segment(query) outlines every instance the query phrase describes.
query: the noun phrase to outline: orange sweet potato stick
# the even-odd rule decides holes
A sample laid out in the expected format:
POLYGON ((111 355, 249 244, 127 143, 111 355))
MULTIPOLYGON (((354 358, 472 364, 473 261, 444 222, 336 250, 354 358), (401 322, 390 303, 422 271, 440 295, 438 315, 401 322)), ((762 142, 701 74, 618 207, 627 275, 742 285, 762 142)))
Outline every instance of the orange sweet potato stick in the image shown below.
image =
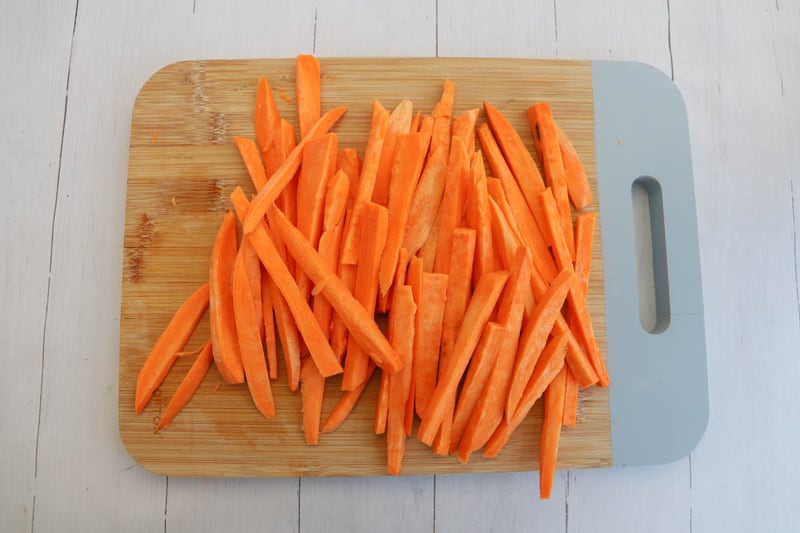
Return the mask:
POLYGON ((491 271, 498 270, 502 267, 497 263, 492 241, 491 222, 491 217, 485 168, 481 152, 476 152, 471 168, 472 180, 468 193, 465 218, 467 226, 477 231, 475 263, 473 270, 473 284, 476 284, 481 275, 491 271))
POLYGON ((256 96, 254 124, 257 145, 262 157, 266 173, 270 176, 279 166, 283 158, 281 144, 281 118, 268 81, 266 77, 262 76, 259 81, 256 96))
MULTIPOLYGON (((589 359, 568 327, 562 315, 558 314, 553 330, 555 334, 566 333, 568 341, 567 361, 579 381, 580 386, 585 387, 593 384, 598 381, 597 375, 589 359)), ((503 264, 510 265, 515 250, 520 244, 515 235, 508 225, 502 211, 490 197, 490 206, 492 214, 492 228, 494 237, 495 248, 503 259, 503 264)), ((544 280, 538 270, 533 268, 531 278, 531 287, 533 294, 533 300, 538 301, 545 295, 548 285, 544 280)), ((530 309, 528 314, 532 313, 534 309, 530 309)))
MULTIPOLYGON (((385 434, 389 410, 391 381, 394 374, 386 371, 382 371, 375 411, 374 430, 376 434, 385 434)), ((410 279, 412 294, 416 303, 418 296, 418 289, 420 273, 415 269, 410 272, 411 277, 410 279)), ((405 284, 406 272, 404 268, 398 268, 394 284, 399 287, 405 284)), ((387 329, 390 340, 393 335, 393 329, 397 323, 390 318, 387 329)), ((411 391, 409 391, 409 398, 413 393, 413 376, 412 374, 411 386, 411 391)), ((393 299, 400 296, 400 293, 393 293, 393 299)), ((402 255, 407 256, 407 252, 402 249, 402 255)), ((406 419, 408 419, 408 406, 406 409, 406 419)), ((412 372, 413 374, 413 356, 412 358, 412 372)), ((406 403, 413 403, 411 399, 406 403)))
MULTIPOLYGON (((266 360, 259 332, 259 320, 254 311, 256 306, 253 297, 244 260, 246 254, 240 253, 236 259, 233 276, 233 298, 236 328, 247 385, 254 403, 259 412, 268 419, 275 415, 275 405, 271 389, 266 360)), ((249 241, 245 238, 242 243, 242 247, 250 246, 249 241)))
POLYGON ((267 356, 267 360, 270 379, 278 379, 277 349, 276 329, 274 313, 274 307, 271 294, 269 273, 265 270, 261 268, 261 284, 262 312, 264 329, 265 345, 267 356))
POLYGON ((176 390, 158 421, 157 428, 160 429, 170 423, 189 401, 199 387, 206 375, 213 361, 213 357, 211 349, 211 341, 209 340, 202 347, 199 354, 176 390))
POLYGON ((391 379, 391 373, 383 370, 382 369, 381 373, 374 418, 374 431, 376 435, 381 435, 386 433, 389 408, 389 395, 391 379))
POLYGON ((571 212, 563 162, 557 134, 549 103, 542 102, 531 105, 527 110, 534 141, 534 145, 543 167, 546 182, 553 192, 558 209, 561 226, 570 254, 574 258, 575 248, 571 212))
POLYGON ((566 369, 562 368, 558 375, 548 387, 544 394, 544 417, 540 439, 539 459, 540 467, 540 499, 550 499, 557 460, 557 454, 559 446, 564 405, 564 394, 566 369))
MULTIPOLYGON (((334 314, 332 318, 331 327, 331 343, 335 353, 341 362, 343 359, 347 346, 348 334, 346 326, 338 314, 334 314)), ((347 291, 352 294, 355 284, 356 270, 356 265, 343 264, 340 257, 337 272, 339 277, 347 291)), ((342 238, 350 232, 349 226, 353 224, 354 219, 353 214, 353 209, 348 207, 345 213, 344 224, 342 238)), ((341 255, 341 247, 339 252, 341 255)))
POLYGON ((577 379, 569 368, 566 368, 565 396, 564 401, 564 410, 562 420, 562 425, 569 427, 576 427, 577 415, 578 392, 579 388, 577 379))
POLYGON ((466 312, 457 341, 449 359, 447 366, 440 375, 435 389, 430 399, 418 431, 418 439, 424 443, 430 445, 439 429, 452 397, 456 394, 458 385, 478 342, 482 330, 492 313, 509 275, 508 271, 499 271, 485 274, 478 283, 466 312))
POLYGON ((350 231, 345 234, 345 240, 341 255, 341 261, 346 264, 356 264, 358 256, 361 225, 362 210, 370 201, 373 195, 381 155, 388 126, 389 112, 377 101, 373 101, 371 125, 360 176, 358 180, 353 211, 354 222, 350 227, 350 231))
POLYGON ((575 223, 576 253, 575 258, 575 271, 578 279, 580 291, 583 298, 587 298, 588 290, 589 277, 591 266, 593 241, 596 222, 596 212, 587 212, 579 214, 576 218, 575 223))
POLYGON ((137 377, 135 397, 135 412, 140 414, 149 401, 154 391, 159 387, 174 364, 177 358, 175 354, 183 349, 209 305, 209 284, 205 283, 192 294, 178 309, 146 359, 137 377))
POLYGON ((403 369, 392 375, 389 384, 389 408, 387 424, 387 473, 397 476, 400 472, 405 448, 406 434, 405 430, 406 408, 411 385, 414 330, 416 307, 410 286, 405 285, 395 287, 395 300, 392 306, 389 319, 393 322, 390 335, 392 344, 403 364, 403 369))
POLYGON ((224 219, 217 234, 212 252, 209 277, 210 295, 209 311, 210 317, 210 330, 215 362, 221 376, 226 383, 244 383, 244 374, 234 316, 232 286, 233 270, 237 252, 236 218, 230 211, 225 213, 224 219))
MULTIPOLYGON (((438 366, 448 282, 448 276, 444 274, 428 273, 421 272, 421 260, 416 263, 412 260, 411 265, 419 264, 421 283, 415 327, 414 366, 415 400, 415 410, 420 417, 424 414, 436 384, 438 366)), ((409 270, 409 282, 412 276, 410 265, 409 270)))
MULTIPOLYGON (((589 358, 598 376, 598 384, 605 387, 610 383, 606 367, 601 355, 597 341, 592 330, 591 317, 585 302, 580 296, 578 287, 572 286, 567 295, 567 299, 575 317, 578 338, 586 349, 589 358)), ((560 268, 572 270, 573 266, 560 226, 557 222, 558 216, 555 200, 549 188, 540 194, 540 201, 547 218, 547 226, 546 230, 551 243, 556 261, 560 268)))
POLYGON ((475 129, 477 118, 479 114, 479 108, 464 111, 458 118, 453 121, 452 131, 452 135, 458 137, 463 141, 468 154, 472 155, 475 151, 475 129))
POLYGON ((275 313, 277 330, 280 340, 286 366, 287 380, 290 391, 296 391, 299 387, 300 376, 301 346, 300 333, 293 318, 291 310, 275 281, 270 276, 268 289, 273 303, 275 313))
MULTIPOLYGON (((269 295, 275 314, 277 329, 280 340, 286 366, 287 382, 291 391, 295 391, 299 388, 301 348, 300 334, 290 308, 280 290, 272 278, 268 274, 266 289, 269 295)), ((250 207, 248 200, 241 188, 237 187, 231 195, 231 200, 240 220, 244 220, 250 207)), ((270 235, 275 251, 282 262, 288 266, 287 258, 284 246, 278 235, 270 235)), ((270 375, 277 377, 277 360, 274 366, 270 366, 270 375)))
POLYGON ((411 255, 415 255, 426 241, 433 225, 444 193, 445 182, 444 178, 448 164, 451 138, 450 131, 450 123, 455 93, 455 87, 449 80, 445 82, 441 99, 435 108, 432 115, 433 121, 429 153, 428 158, 414 194, 409 212, 410 214, 403 245, 411 255))
MULTIPOLYGON (((395 281, 393 283, 393 287, 400 287, 408 284, 412 291, 413 300, 416 307, 414 325, 415 329, 414 336, 414 346, 416 345, 416 314, 419 310, 419 286, 416 290, 406 282, 409 259, 408 253, 405 249, 401 249, 398 259, 398 267, 396 271, 395 281)), ((416 365, 414 361, 415 348, 412 346, 412 357, 411 355, 412 366, 409 370, 411 373, 411 380, 406 405, 404 424, 404 429, 406 436, 411 436, 414 421, 415 395, 415 378, 414 369, 416 365)), ((390 293, 393 301, 400 296, 395 294, 393 290, 390 293)))
MULTIPOLYGON (((297 185, 299 174, 299 170, 295 170, 294 176, 281 191, 278 204, 293 224, 297 224, 297 215, 298 211, 297 202, 297 185)), ((281 156, 278 160, 280 165, 290 155, 297 145, 294 129, 291 123, 283 119, 281 121, 283 150, 281 156)), ((290 257, 287 264, 292 272, 294 270, 294 264, 290 257)))
POLYGON ((358 182, 361 171, 361 161, 356 150, 351 148, 344 148, 339 151, 337 169, 343 171, 348 176, 350 183, 348 197, 347 208, 349 209, 354 206, 358 182))
MULTIPOLYGON (((442 343, 439 366, 442 373, 449 363, 449 359, 453 351, 460 326, 463 320, 471 294, 472 269, 474 264, 476 230, 460 228, 452 232, 451 260, 448 265, 450 272, 443 321, 442 343)), ((445 455, 449 454, 452 425, 456 402, 456 398, 454 394, 450 399, 438 434, 433 445, 433 451, 438 455, 445 455)))
POLYGON ((469 157, 463 140, 454 135, 451 147, 451 157, 448 165, 444 195, 437 216, 436 223, 438 230, 434 268, 435 272, 449 273, 450 254, 452 247, 453 231, 461 225, 466 201, 467 187, 470 179, 469 164, 469 157))
POLYGON ((328 433, 336 430, 346 419, 352 411, 366 388, 376 368, 374 363, 370 361, 367 380, 352 391, 343 391, 338 402, 323 424, 321 429, 321 433, 328 433))
POLYGON ((507 198, 523 237, 533 256, 534 265, 549 279, 556 275, 556 269, 537 219, 532 214, 518 183, 508 166, 498 145, 488 125, 484 123, 477 128, 477 134, 490 167, 494 176, 501 180, 507 198))
POLYGON ((565 176, 569 197, 576 209, 583 209, 591 205, 592 201, 592 194, 589 182, 583 166, 571 141, 567 135, 556 125, 556 131, 565 172, 565 176))
POLYGON ((300 125, 301 137, 305 137, 308 132, 321 115, 321 92, 320 69, 319 61, 312 55, 299 55, 296 59, 296 101, 298 120, 300 125))
MULTIPOLYGON (((339 252, 343 230, 345 209, 349 188, 349 180, 341 169, 329 182, 325 196, 325 202, 323 222, 323 231, 319 241, 318 249, 320 256, 333 271, 338 264, 339 252)), ((314 295, 312 306, 313 311, 324 333, 330 335, 331 330, 332 308, 324 297, 314 295)))
POLYGON ((496 178, 487 178, 487 188, 489 196, 495 202, 497 206, 502 212, 509 229, 513 231, 517 242, 522 243, 526 242, 520 230, 509 204, 500 180, 496 178))
POLYGON ((319 440, 320 424, 324 391, 325 379, 320 373, 312 359, 308 357, 303 359, 301 366, 301 396, 303 416, 304 437, 307 444, 312 445, 317 445, 319 440))
POLYGON ((406 404, 404 423, 404 432, 407 437, 412 435, 414 418, 414 401, 415 387, 413 371, 412 370, 411 381, 409 387, 409 392, 406 404))
POLYGON ((409 133, 414 133, 419 131, 419 128, 422 122, 422 111, 418 111, 413 117, 409 129, 409 133))
POLYGON ((476 233, 474 229, 458 228, 453 233, 450 255, 451 259, 443 321, 440 362, 439 361, 440 372, 447 366, 449 357, 453 352, 471 295, 470 290, 475 251, 476 233))
MULTIPOLYGON (((378 289, 378 281, 380 258, 385 245, 388 228, 388 210, 384 207, 374 203, 368 203, 363 208, 362 213, 365 226, 359 231, 361 240, 355 285, 353 295, 361 304, 370 315, 374 313, 378 289)), ((351 337, 345 359, 345 368, 342 384, 342 390, 352 390, 366 379, 368 363, 369 359, 362 346, 351 337)))
POLYGON ((238 254, 242 255, 245 268, 247 272, 247 279, 251 290, 253 310, 256 320, 259 338, 263 340, 265 332, 264 326, 262 301, 261 264, 255 251, 251 246, 245 245, 246 237, 241 242, 238 254))
POLYGON ((501 149, 510 168, 540 228, 544 225, 536 198, 544 188, 544 183, 532 155, 528 150, 518 133, 504 115, 497 108, 484 101, 484 110, 494 136, 501 149))
MULTIPOLYGON (((553 335, 559 335, 564 334, 567 339, 567 349, 566 360, 568 365, 575 375, 581 387, 587 387, 597 382, 598 377, 588 357, 569 328, 566 321, 563 316, 559 314, 553 327, 553 335)), ((536 301, 539 301, 546 293, 548 286, 534 269, 531 279, 531 285, 536 301)))
MULTIPOLYGON (((575 257, 575 269, 580 296, 585 302, 588 291, 588 287, 596 213, 592 212, 580 213, 576 218, 575 225, 576 252, 575 257)), ((566 377, 564 414, 562 422, 565 426, 575 427, 577 420, 578 391, 579 385, 574 372, 568 368, 566 377)))
POLYGON ((504 327, 496 322, 489 322, 483 330, 483 333, 471 361, 461 390, 453 419, 453 427, 450 438, 450 453, 455 453, 463 435, 473 411, 494 367, 500 349, 505 341, 506 331, 504 327))
POLYGON ((332 127, 344 113, 347 108, 337 107, 323 115, 288 155, 279 168, 268 178, 267 185, 260 190, 254 200, 243 225, 245 233, 250 233, 256 229, 281 192, 293 179, 302 159, 302 152, 306 143, 323 135, 332 127))
MULTIPOLYGON (((297 227, 315 248, 317 248, 323 225, 323 217, 326 188, 334 172, 337 160, 338 143, 336 134, 327 134, 308 143, 303 151, 302 164, 299 177, 297 181, 297 205, 303 207, 297 211, 297 227)), ((311 289, 307 276, 299 270, 296 274, 297 283, 303 295, 307 298, 311 289)))
POLYGON ((262 163, 258 148, 255 142, 248 138, 236 136, 234 138, 237 148, 248 171, 249 175, 257 190, 261 189, 267 183, 267 177, 263 163, 262 163))
POLYGON ((523 242, 519 239, 517 233, 512 228, 505 215, 494 199, 490 197, 489 202, 490 211, 492 216, 491 221, 491 227, 493 234, 493 241, 496 245, 502 263, 506 268, 510 268, 513 262, 513 255, 517 247, 522 246, 523 242))
POLYGON ((297 203, 304 208, 298 211, 297 228, 303 233, 313 246, 317 246, 323 226, 323 218, 327 188, 330 181, 334 174, 337 161, 337 154, 338 140, 336 134, 330 133, 307 143, 303 152, 301 168, 297 183, 297 203))
POLYGON ((486 326, 470 363, 456 407, 451 434, 450 452, 454 453, 457 449, 464 431, 481 394, 488 380, 495 363, 506 334, 505 328, 497 322, 489 322, 486 326))
POLYGON ((526 293, 530 290, 529 283, 532 267, 530 256, 524 247, 519 247, 514 256, 510 277, 502 296, 498 307, 497 320, 506 330, 494 366, 474 408, 463 434, 459 446, 459 459, 463 462, 467 461, 472 451, 483 446, 503 418, 506 396, 512 381, 514 364, 520 337, 526 293))
POLYGON ((430 146, 433 133, 433 129, 435 124, 435 119, 431 116, 426 114, 421 120, 418 131, 422 136, 424 140, 423 144, 430 150, 430 146))
POLYGON ((388 200, 388 231, 386 243, 381 259, 379 279, 381 295, 387 295, 397 267, 399 254, 403 240, 412 195, 421 171, 426 150, 420 133, 398 135, 394 161, 391 170, 390 192, 388 200))
POLYGON ((411 126, 413 110, 413 103, 406 99, 401 101, 389 116, 385 138, 381 154, 371 201, 388 207, 392 168, 399 136, 411 133, 411 126))
MULTIPOLYGON (((281 292, 303 338, 315 363, 323 376, 328 377, 342 372, 342 368, 328 343, 327 336, 323 333, 310 308, 293 279, 285 264, 282 260, 266 225, 263 220, 250 237, 250 241, 275 284, 281 292)), ((238 186, 232 195, 233 204, 246 205, 246 199, 238 186)), ((301 235, 294 234, 293 238, 302 240, 307 244, 307 240, 301 235)), ((249 208, 248 217, 253 208, 251 203, 249 208)), ((282 233, 284 241, 288 241, 287 237, 282 233)), ((296 232, 300 232, 292 226, 296 232)), ((285 217, 281 212, 284 221, 285 217)), ((271 213, 277 211, 273 209, 271 213)))
POLYGON ((513 380, 506 396, 506 419, 509 420, 517 408, 525 386, 533 371, 561 309, 568 292, 575 284, 574 272, 565 269, 555 278, 544 296, 538 301, 535 309, 524 329, 520 338, 516 362, 514 366, 513 380))
POLYGON ((509 422, 504 418, 485 446, 483 456, 488 458, 497 456, 512 434, 525 418, 548 386, 556 377, 564 366, 564 360, 567 342, 565 334, 560 334, 549 342, 538 361, 535 369, 526 387, 517 411, 509 422))
POLYGON ((318 254, 279 210, 272 210, 271 223, 283 237, 291 254, 316 285, 322 287, 320 292, 331 304, 335 311, 342 319, 351 335, 380 367, 394 372, 402 368, 402 363, 370 314, 352 295, 343 283, 330 268, 326 267, 318 254))
MULTIPOLYGON (((329 231, 324 232, 319 241, 319 254, 321 259, 329 266, 333 269, 338 261, 339 257, 339 246, 342 240, 342 224, 338 224, 329 231)), ((311 308, 322 330, 330 339, 331 327, 331 320, 333 317, 333 309, 326 299, 315 293, 312 289, 311 293, 313 298, 311 308)))

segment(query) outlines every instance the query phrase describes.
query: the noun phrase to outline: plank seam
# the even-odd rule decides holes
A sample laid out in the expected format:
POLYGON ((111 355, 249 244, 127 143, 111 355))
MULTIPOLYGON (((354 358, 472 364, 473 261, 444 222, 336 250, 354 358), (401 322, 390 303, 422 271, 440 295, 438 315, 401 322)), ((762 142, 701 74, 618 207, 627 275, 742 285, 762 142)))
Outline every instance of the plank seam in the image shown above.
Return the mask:
POLYGON ((557 0, 553 0, 554 27, 555 47, 555 56, 558 60, 559 55, 558 34, 558 28, 557 5, 557 0))
POLYGON ((169 480, 169 476, 166 476, 165 489, 165 494, 164 517, 164 533, 167 533, 167 524, 168 502, 168 494, 169 480))
POLYGON ((55 222, 58 204, 60 180, 62 168, 63 148, 64 142, 71 68, 72 63, 78 11, 79 0, 76 0, 76 5, 74 17, 65 89, 65 97, 59 153, 53 211, 51 223, 51 236, 48 271, 48 279, 42 339, 39 406, 38 410, 37 433, 35 452, 35 466, 34 477, 38 477, 38 457, 39 439, 41 427, 42 397, 44 366, 44 358, 47 330, 47 320, 49 312, 49 305, 52 274, 54 234, 55 222))
POLYGON ((569 503, 570 487, 570 483, 571 471, 567 469, 566 474, 566 483, 565 506, 565 532, 569 533, 569 503))
POLYGON ((437 477, 435 474, 433 477, 433 533, 436 533, 436 503, 437 477))
POLYGON ((318 8, 319 7, 315 6, 314 13, 314 23, 313 32, 312 51, 315 55, 316 53, 317 32, 318 16, 318 8))
POLYGON ((670 4, 670 0, 666 0, 667 14, 667 29, 668 45, 670 64, 671 79, 674 81, 675 78, 674 73, 674 68, 672 47, 671 36, 671 21, 670 4))
POLYGON ((435 0, 435 57, 439 57, 439 4, 438 0, 435 0))
POLYGON ((798 322, 800 322, 800 283, 798 283, 798 266, 797 237, 797 224, 796 220, 795 197, 794 189, 793 185, 794 179, 790 178, 790 184, 792 215, 793 245, 794 271, 796 306, 797 310, 798 322))

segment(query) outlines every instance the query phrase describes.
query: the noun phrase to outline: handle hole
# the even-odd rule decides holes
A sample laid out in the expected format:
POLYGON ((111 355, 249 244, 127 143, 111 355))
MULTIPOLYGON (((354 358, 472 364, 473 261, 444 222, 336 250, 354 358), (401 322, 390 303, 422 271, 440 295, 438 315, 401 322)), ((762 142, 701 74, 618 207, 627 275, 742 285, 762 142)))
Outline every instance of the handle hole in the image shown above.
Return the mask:
POLYGON ((669 284, 668 279, 664 215, 661 186, 657 180, 649 176, 642 176, 633 181, 632 188, 633 220, 638 280, 639 310, 640 325, 646 331, 652 334, 662 333, 669 327, 670 319, 669 284))

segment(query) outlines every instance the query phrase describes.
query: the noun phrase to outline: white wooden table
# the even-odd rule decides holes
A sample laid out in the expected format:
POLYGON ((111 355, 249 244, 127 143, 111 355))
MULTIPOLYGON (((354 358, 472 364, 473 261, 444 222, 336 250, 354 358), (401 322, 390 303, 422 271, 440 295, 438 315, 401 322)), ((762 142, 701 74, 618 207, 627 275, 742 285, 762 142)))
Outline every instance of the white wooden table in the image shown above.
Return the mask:
POLYGON ((0 342, 0 531, 504 531, 787 531, 800 524, 800 400, 800 299, 797 246, 800 210, 800 5, 796 0, 617 0, 613 1, 535 0, 500 2, 440 0, 374 1, 215 2, 203 0, 129 2, 39 0, 0 3, 0 342), (633 59, 651 63, 672 76, 685 97, 691 130, 706 317, 711 422, 704 438, 690 457, 659 467, 559 472, 551 501, 537 501, 538 474, 351 479, 183 479, 158 477, 138 467, 122 447, 117 430, 118 337, 127 146, 132 105, 138 89, 154 70, 179 59, 210 58, 290 57, 311 51, 321 56, 499 56, 541 58, 633 59))

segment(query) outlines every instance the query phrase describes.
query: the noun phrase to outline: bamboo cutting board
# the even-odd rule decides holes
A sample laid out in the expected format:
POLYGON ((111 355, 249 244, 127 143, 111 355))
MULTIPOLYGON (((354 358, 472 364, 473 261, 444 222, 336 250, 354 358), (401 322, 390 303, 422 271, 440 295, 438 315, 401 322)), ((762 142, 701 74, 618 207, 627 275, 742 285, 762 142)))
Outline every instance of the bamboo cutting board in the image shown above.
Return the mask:
MULTIPOLYGON (((119 423, 121 437, 130 454, 146 468, 160 474, 194 476, 304 476, 381 475, 385 473, 385 439, 371 432, 378 377, 376 373, 351 417, 334 433, 322 435, 316 447, 304 444, 299 393, 289 393, 283 372, 273 387, 278 415, 266 421, 253 407, 246 385, 225 385, 213 367, 193 399, 167 429, 156 431, 157 419, 193 360, 191 356, 179 360, 142 415, 136 416, 133 409, 136 376, 146 356, 179 304, 207 278, 211 244, 224 212, 230 208, 229 194, 237 185, 254 192, 232 139, 236 135, 253 137, 253 108, 257 81, 262 74, 269 78, 282 116, 295 124, 293 59, 180 62, 161 69, 141 89, 133 109, 125 224, 120 346, 119 423)), ((489 101, 503 110, 532 149, 532 139, 524 110, 535 101, 550 101, 555 119, 571 137, 590 175, 595 200, 598 196, 595 168, 592 69, 591 62, 453 59, 321 59, 323 112, 336 105, 347 105, 348 111, 335 128, 341 147, 354 147, 363 155, 373 97, 391 109, 403 98, 412 98, 415 108, 429 113, 440 96, 443 81, 450 78, 456 85, 455 114, 489 101)), ((438 457, 412 437, 408 439, 402 474, 523 471, 537 469, 541 401, 497 459, 485 460, 476 452, 465 466, 452 457, 438 457)), ((611 421, 608 390, 594 387, 581 391, 578 427, 563 429, 558 468, 606 467, 612 462, 611 421)), ((604 355, 606 347, 602 249, 598 223, 588 298, 596 335, 604 355)), ((340 378, 327 380, 322 419, 338 400, 340 378)), ((205 319, 186 349, 193 349, 209 338, 208 325, 205 319)))

